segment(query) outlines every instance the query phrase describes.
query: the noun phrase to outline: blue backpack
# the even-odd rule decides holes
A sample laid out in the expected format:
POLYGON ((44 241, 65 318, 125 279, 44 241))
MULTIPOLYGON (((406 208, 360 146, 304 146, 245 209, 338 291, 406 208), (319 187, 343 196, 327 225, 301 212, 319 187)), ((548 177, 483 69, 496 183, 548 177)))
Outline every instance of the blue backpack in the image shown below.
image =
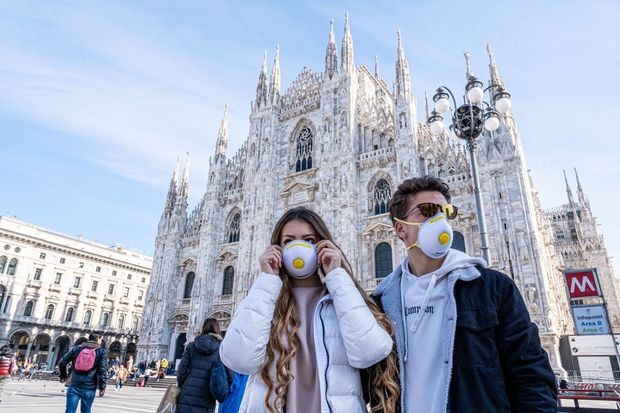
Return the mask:
POLYGON ((220 360, 218 360, 213 363, 210 375, 210 392, 213 398, 214 399, 221 403, 226 399, 229 389, 228 376, 226 368, 220 360))

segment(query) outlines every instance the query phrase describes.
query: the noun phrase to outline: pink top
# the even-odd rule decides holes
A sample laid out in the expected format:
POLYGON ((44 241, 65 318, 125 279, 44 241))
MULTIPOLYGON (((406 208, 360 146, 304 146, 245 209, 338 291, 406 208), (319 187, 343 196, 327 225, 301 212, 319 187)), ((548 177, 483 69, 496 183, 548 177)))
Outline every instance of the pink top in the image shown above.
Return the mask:
POLYGON ((292 287, 292 293, 300 319, 300 327, 296 333, 299 343, 295 358, 291 360, 290 369, 294 378, 289 384, 287 392, 285 409, 286 413, 321 413, 321 400, 320 387, 318 375, 313 326, 314 314, 317 304, 321 297, 325 295, 326 291, 324 285, 314 287, 292 287))

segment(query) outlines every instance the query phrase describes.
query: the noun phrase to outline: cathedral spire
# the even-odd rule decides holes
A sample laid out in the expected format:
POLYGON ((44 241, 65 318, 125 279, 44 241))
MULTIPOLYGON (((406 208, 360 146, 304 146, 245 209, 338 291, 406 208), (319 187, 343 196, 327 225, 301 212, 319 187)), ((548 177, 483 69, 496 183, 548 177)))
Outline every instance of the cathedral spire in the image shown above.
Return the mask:
POLYGON ((466 82, 469 82, 474 76, 473 72, 471 68, 471 56, 469 52, 464 52, 464 54, 466 65, 466 82))
POLYGON ((189 194, 189 177, 190 159, 190 155, 188 151, 185 166, 184 165, 183 177, 180 190, 180 192, 181 200, 186 202, 188 198, 189 194))
POLYGON ((349 18, 348 11, 345 15, 345 23, 344 36, 342 41, 341 58, 341 71, 344 72, 351 73, 355 69, 354 56, 352 36, 350 31, 349 18))
POLYGON ((334 33, 334 22, 333 17, 330 21, 330 30, 328 44, 326 49, 325 66, 325 71, 329 79, 331 79, 337 71, 337 50, 334 33))
POLYGON ((224 113, 218 133, 217 141, 216 146, 216 158, 219 156, 225 156, 227 148, 227 107, 229 106, 225 105, 224 113))
POLYGON ((573 208, 574 208, 575 205, 572 193, 566 174, 565 170, 563 170, 567 195, 569 202, 570 207, 573 208))
POLYGON ((257 107, 266 106, 268 99, 268 92, 269 92, 267 80, 267 51, 265 51, 264 57, 261 70, 259 77, 256 93, 256 103, 257 107))
POLYGON ((425 120, 428 120, 430 116, 429 104, 428 99, 428 95, 426 90, 424 94, 425 98, 425 120))
POLYGON ((374 74, 375 78, 379 79, 379 64, 378 57, 379 56, 375 55, 375 61, 374 74))
POLYGON ((577 186, 578 192, 583 192, 583 190, 580 182, 578 173, 576 167, 574 167, 575 177, 576 175, 577 186))
POLYGON ((277 104, 280 96, 281 83, 280 64, 280 48, 277 44, 274 60, 274 64, 272 69, 270 89, 271 96, 270 94, 272 104, 277 104))
POLYGON ((178 186, 178 177, 179 161, 179 157, 177 157, 176 165, 170 182, 169 190, 167 196, 166 205, 165 210, 172 210, 176 201, 176 197, 178 186))
POLYGON ((400 31, 397 31, 398 44, 397 53, 396 71, 395 88, 395 94, 398 100, 399 99, 411 100, 411 85, 409 68, 407 58, 406 60, 402 43, 400 31))
POLYGON ((574 168, 577 184, 577 191, 579 203, 582 209, 585 208, 589 208, 589 203, 586 198, 583 188, 580 182, 578 173, 576 168, 574 168))
POLYGON ((490 79, 492 84, 499 85, 503 87, 503 82, 498 72, 497 68, 492 49, 489 43, 487 43, 486 46, 487 53, 489 57, 489 65, 490 79))

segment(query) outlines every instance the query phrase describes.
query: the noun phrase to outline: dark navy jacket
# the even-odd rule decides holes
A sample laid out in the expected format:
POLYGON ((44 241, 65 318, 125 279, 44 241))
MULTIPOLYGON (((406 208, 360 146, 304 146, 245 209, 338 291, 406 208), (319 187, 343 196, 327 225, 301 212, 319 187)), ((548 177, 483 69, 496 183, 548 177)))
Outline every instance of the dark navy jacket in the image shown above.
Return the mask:
MULTIPOLYGON (((514 412, 529 413, 557 411, 555 377, 551 369, 546 352, 542 349, 537 326, 531 322, 527 308, 514 282, 509 277, 499 272, 477 266, 457 274, 451 273, 449 277, 456 309, 456 324, 453 331, 446 331, 446 337, 454 337, 451 363, 452 367, 449 385, 447 412, 458 413, 514 412)), ((403 375, 404 364, 403 359, 404 342, 402 336, 402 313, 400 281, 402 274, 400 267, 378 287, 373 296, 394 324, 401 376, 401 386, 404 382, 403 375)), ((406 411, 415 411, 417 406, 408 406, 406 411)), ((436 343, 445 347, 450 343, 436 343)))
MULTIPOLYGON (((210 413, 214 412, 215 406, 215 401, 212 397, 210 390, 210 386, 211 370, 216 362, 220 362, 219 351, 219 347, 222 339, 218 336, 207 334, 198 337, 186 347, 177 371, 177 380, 178 384, 181 388, 178 404, 178 413, 210 413)), ((228 378, 228 386, 232 381, 233 377, 232 372, 226 371, 230 375, 228 378)))
POLYGON ((94 342, 88 341, 82 345, 74 346, 70 352, 63 356, 59 363, 60 379, 67 379, 67 365, 74 362, 80 352, 85 348, 97 348, 96 355, 95 366, 87 373, 80 373, 72 370, 69 380, 68 386, 89 389, 96 389, 103 390, 106 388, 107 370, 107 351, 94 342))

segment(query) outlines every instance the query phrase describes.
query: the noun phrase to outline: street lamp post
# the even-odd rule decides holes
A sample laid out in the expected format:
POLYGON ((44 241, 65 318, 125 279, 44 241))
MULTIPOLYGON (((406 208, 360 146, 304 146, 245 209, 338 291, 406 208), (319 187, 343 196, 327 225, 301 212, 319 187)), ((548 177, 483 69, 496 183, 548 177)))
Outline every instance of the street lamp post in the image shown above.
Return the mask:
POLYGON ((481 197, 476 158, 474 153, 476 146, 476 138, 482 134, 485 129, 490 132, 497 130, 500 124, 499 115, 507 112, 511 108, 510 94, 504 90, 501 85, 492 84, 483 90, 483 83, 469 73, 463 99, 464 103, 457 107, 456 99, 450 89, 445 86, 440 86, 433 97, 435 107, 428 119, 431 133, 435 136, 441 136, 445 130, 442 113, 448 112, 452 108, 450 98, 456 109, 452 112, 451 123, 448 127, 453 130, 457 137, 466 141, 466 146, 469 152, 481 241, 483 258, 490 266, 490 255, 483 203, 481 197), (494 88, 495 93, 491 97, 492 105, 484 101, 484 93, 494 88))

